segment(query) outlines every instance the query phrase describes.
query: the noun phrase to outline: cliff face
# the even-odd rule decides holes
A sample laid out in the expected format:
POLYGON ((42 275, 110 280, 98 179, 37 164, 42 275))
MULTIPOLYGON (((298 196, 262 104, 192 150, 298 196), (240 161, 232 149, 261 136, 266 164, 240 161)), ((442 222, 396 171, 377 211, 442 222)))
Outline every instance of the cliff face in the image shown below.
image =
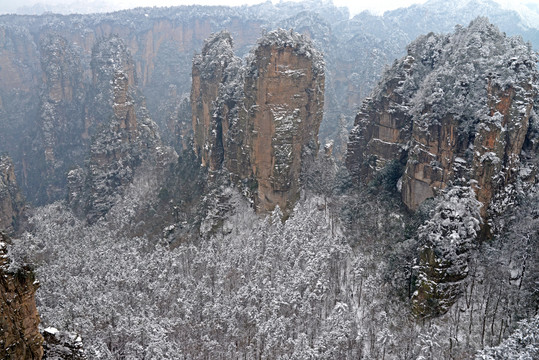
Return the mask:
MULTIPOLYGON (((198 8, 198 12, 188 8, 177 8, 178 13, 162 9, 131 12, 128 17, 120 13, 113 16, 96 15, 59 17, 57 15, 13 18, 4 15, 0 21, 0 151, 9 151, 12 156, 21 185, 30 202, 42 204, 63 198, 66 194, 67 172, 74 167, 82 166, 90 146, 92 134, 102 114, 92 115, 101 108, 92 109, 95 98, 96 68, 105 64, 95 63, 94 48, 102 39, 117 35, 129 49, 131 68, 125 72, 132 87, 136 84, 143 91, 148 103, 147 108, 161 128, 164 140, 179 149, 188 145, 182 139, 191 133, 189 102, 185 100, 190 89, 190 64, 193 53, 211 32, 226 25, 236 36, 239 51, 255 42, 262 22, 243 18, 233 8, 223 8, 219 11, 198 8)), ((102 96, 104 102, 109 94, 102 96)))
POLYGON ((0 358, 5 359, 41 359, 43 355, 43 347, 42 349, 43 338, 39 331, 38 326, 40 321, 35 302, 35 293, 39 286, 37 282, 35 282, 33 272, 24 268, 18 270, 14 273, 8 270, 10 261, 7 255, 6 242, 9 240, 0 232, 0 315, 0 358))
POLYGON ((213 35, 206 40, 201 54, 195 56, 193 61, 191 97, 192 117, 192 123, 194 135, 194 151, 201 159, 203 166, 207 166, 211 170, 217 170, 221 168, 224 157, 224 145, 223 141, 229 126, 229 120, 226 114, 217 114, 218 108, 218 99, 220 95, 220 89, 232 81, 230 69, 241 67, 241 60, 234 55, 232 44, 232 38, 228 32, 223 32, 213 35))
POLYGON ((260 210, 271 211, 277 203, 283 210, 292 208, 299 195, 301 164, 314 158, 318 150, 318 131, 323 117, 324 93, 324 73, 321 55, 303 38, 296 34, 280 31, 270 33, 259 42, 251 62, 248 66, 249 72, 245 77, 245 104, 244 109, 248 109, 246 121, 252 129, 249 147, 250 153, 251 171, 258 184, 257 203, 260 210))
POLYGON ((243 56, 255 43, 263 29, 284 26, 295 28, 298 21, 303 23, 300 30, 328 46, 335 42, 325 38, 330 22, 348 19, 348 13, 343 9, 320 3, 307 4, 263 4, 244 8, 190 6, 167 8, 142 8, 110 14, 78 15, 0 16, 2 47, 0 77, 0 151, 10 151, 22 189, 31 203, 42 204, 65 197, 66 170, 80 165, 90 141, 78 136, 80 122, 88 117, 80 112, 86 107, 78 106, 77 91, 84 85, 87 99, 92 98, 92 51, 97 42, 114 34, 121 38, 130 51, 139 86, 147 101, 147 109, 160 128, 162 140, 180 150, 188 146, 181 138, 191 134, 191 117, 187 99, 191 86, 191 62, 193 53, 211 33, 226 28, 234 35, 236 53, 243 56), (65 79, 53 78, 53 66, 69 74, 65 79), (81 143, 83 150, 76 152, 75 142, 81 143), (63 129, 69 129, 71 136, 63 137, 63 129), (62 45, 58 33, 64 41, 62 45), (69 119, 66 125, 63 118, 69 119))
POLYGON ((162 147, 155 123, 150 119, 141 96, 137 92, 134 65, 128 50, 122 40, 114 36, 98 43, 94 48, 92 62, 92 87, 89 92, 95 96, 88 101, 88 106, 85 110, 85 132, 82 137, 90 140, 89 158, 85 168, 80 167, 69 172, 68 176, 70 201, 73 207, 93 221, 106 213, 126 186, 132 181, 135 171, 143 162, 152 160, 155 166, 167 161, 170 154, 167 149, 162 147))
POLYGON ((0 135, 0 151, 9 153, 16 167, 16 171, 22 188, 36 185, 27 180, 27 175, 30 170, 24 154, 30 152, 32 145, 20 140, 34 137, 32 129, 36 128, 35 119, 39 103, 38 98, 40 81, 39 76, 39 61, 38 48, 34 42, 29 30, 23 27, 0 25, 0 135))
POLYGON ((13 164, 8 156, 0 156, 0 230, 4 230, 9 233, 17 229, 18 222, 22 214, 23 207, 24 205, 22 196, 17 185, 13 164))
POLYGON ((402 200, 413 211, 426 199, 435 196, 440 190, 457 183, 472 185, 482 206, 481 213, 484 218, 495 193, 514 180, 520 164, 521 153, 527 137, 532 136, 529 125, 537 97, 537 74, 533 52, 526 45, 502 34, 486 20, 480 18, 471 23, 468 28, 458 28, 455 34, 444 36, 431 34, 421 37, 408 47, 408 55, 395 64, 386 74, 371 98, 366 100, 356 118, 355 126, 351 133, 346 164, 357 180, 369 183, 391 162, 397 162, 403 167, 403 174, 399 184, 402 200))
POLYGON ((444 314, 458 298, 462 290, 462 282, 467 276, 470 250, 479 236, 488 237, 490 220, 504 211, 506 203, 512 203, 507 189, 522 188, 537 182, 536 154, 537 146, 538 72, 535 64, 537 59, 531 48, 518 39, 508 38, 484 18, 477 18, 466 28, 457 28, 455 33, 446 36, 431 34, 419 38, 408 47, 408 54, 391 68, 357 115, 354 128, 351 132, 346 163, 356 181, 373 184, 386 183, 399 191, 403 202, 410 210, 416 210, 427 198, 434 198, 434 207, 425 223, 419 230, 420 253, 418 260, 416 290, 412 298, 414 313, 421 318, 444 314))
POLYGON ((202 54, 195 58, 193 68, 193 87, 191 97, 193 112, 194 148, 202 159, 202 164, 212 170, 227 169, 235 181, 245 184, 252 192, 251 197, 258 211, 264 212, 273 210, 277 204, 282 209, 291 209, 299 195, 301 165, 315 156, 318 149, 317 134, 323 115, 324 74, 322 57, 306 38, 296 33, 279 30, 266 34, 252 53, 245 68, 240 67, 241 61, 233 55, 230 35, 222 33, 213 36, 206 42, 202 54))
POLYGON ((39 130, 33 156, 27 160, 31 168, 39 168, 45 164, 45 170, 41 178, 39 189, 36 196, 43 201, 53 201, 65 197, 66 179, 66 173, 72 167, 82 163, 86 154, 88 143, 85 133, 84 114, 87 88, 83 82, 83 71, 80 56, 66 39, 58 35, 49 35, 42 39, 40 48, 43 86, 40 93, 39 130))
MULTIPOLYGON (((314 39, 325 54, 326 72, 325 119, 320 128, 320 137, 325 142, 331 138, 335 141, 335 155, 339 157, 346 151, 338 135, 352 125, 353 116, 360 102, 374 87, 384 66, 402 54, 402 50, 412 37, 432 29, 441 32, 450 31, 456 23, 465 23, 482 11, 494 12, 496 20, 512 24, 507 33, 526 33, 526 27, 521 24, 515 30, 515 19, 500 9, 484 9, 483 4, 469 3, 463 13, 451 11, 450 21, 447 16, 447 8, 441 11, 432 4, 389 13, 380 18, 363 12, 351 19, 347 10, 322 1, 300 3, 286 2, 275 4, 267 3, 246 7, 213 7, 191 6, 160 8, 142 8, 107 14, 78 15, 0 16, 0 150, 11 153, 22 190, 31 203, 43 204, 65 196, 65 170, 76 157, 72 146, 77 137, 67 139, 68 144, 62 144, 63 138, 57 134, 48 138, 61 142, 52 147, 44 142, 41 132, 28 129, 41 129, 42 120, 59 111, 63 105, 58 104, 51 109, 39 106, 49 104, 49 99, 40 95, 40 89, 52 85, 39 63, 45 60, 55 62, 56 58, 41 52, 50 48, 41 46, 48 38, 62 36, 67 44, 65 55, 72 53, 80 58, 84 84, 91 88, 92 72, 91 68, 92 50, 97 42, 114 34, 118 35, 130 50, 134 67, 152 119, 159 125, 162 140, 180 150, 186 146, 174 135, 185 136, 191 127, 191 117, 183 99, 189 97, 192 55, 212 32, 228 29, 234 37, 237 55, 243 56, 255 43, 263 29, 291 28, 314 39), (436 8, 435 17, 423 17, 424 10, 432 12, 436 8), (53 153, 55 162, 45 161, 44 148, 48 157, 53 153), (422 23, 423 30, 415 27, 422 23), (46 109, 49 115, 41 116, 46 109), (412 20, 402 21, 403 16, 412 20)), ((82 121, 72 108, 67 116, 75 123, 82 121)), ((58 64, 64 56, 59 52, 58 64)))
POLYGON ((379 92, 365 100, 355 119, 355 125, 350 134, 346 164, 351 173, 355 176, 356 180, 360 179, 366 183, 372 180, 374 174, 382 169, 392 160, 405 161, 406 153, 406 145, 409 139, 412 128, 412 123, 405 100, 400 92, 394 91, 397 87, 402 85, 410 70, 413 57, 408 57, 401 61, 393 76, 380 84, 379 92))

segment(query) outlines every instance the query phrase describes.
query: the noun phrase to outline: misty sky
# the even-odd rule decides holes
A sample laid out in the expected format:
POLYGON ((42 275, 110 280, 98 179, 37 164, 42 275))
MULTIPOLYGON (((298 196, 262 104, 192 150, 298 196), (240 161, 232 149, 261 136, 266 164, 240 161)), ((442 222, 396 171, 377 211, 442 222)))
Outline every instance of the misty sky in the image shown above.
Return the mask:
MULTIPOLYGON (((70 0, 0 0, 0 13, 13 12, 18 8, 24 6, 30 6, 36 3, 40 3, 48 5, 69 4, 79 2, 87 4, 96 3, 100 3, 107 4, 109 9, 114 8, 128 8, 140 6, 168 6, 198 4, 209 5, 238 5, 260 3, 266 0, 164 0, 70 0)), ((408 6, 413 3, 422 3, 427 0, 333 0, 334 4, 340 6, 347 6, 353 14, 366 10, 381 14, 383 11, 408 6)), ((274 4, 280 0, 273 0, 274 4)))
MULTIPOLYGON (((198 4, 209 5, 238 5, 260 3, 266 0, 159 0, 0 0, 0 13, 14 12, 19 8, 23 6, 30 6, 39 3, 47 5, 69 4, 78 3, 74 8, 80 9, 85 6, 89 9, 93 9, 97 8, 105 11, 109 11, 130 8, 140 6, 168 6, 198 4)), ((414 3, 423 3, 427 0, 333 0, 334 4, 340 6, 347 6, 352 14, 358 13, 364 10, 369 10, 374 13, 381 14, 385 11, 402 7, 406 7, 414 3)), ((496 2, 504 4, 510 7, 515 7, 519 3, 530 3, 539 4, 539 0, 495 0, 496 2)), ((447 0, 450 1, 459 2, 467 0, 447 0)), ((273 0, 274 4, 280 0, 273 0)))

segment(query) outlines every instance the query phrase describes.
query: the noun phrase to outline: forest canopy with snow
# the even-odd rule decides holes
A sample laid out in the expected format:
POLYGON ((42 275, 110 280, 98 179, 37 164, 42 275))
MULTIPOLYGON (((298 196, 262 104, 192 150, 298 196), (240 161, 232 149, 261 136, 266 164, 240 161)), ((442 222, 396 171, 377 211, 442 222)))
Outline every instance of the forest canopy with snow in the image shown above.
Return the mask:
MULTIPOLYGON (((226 12, 227 19, 210 22, 231 27, 284 6, 300 10, 285 21, 301 30, 264 30, 253 51, 246 51, 249 39, 236 39, 226 31, 212 33, 195 53, 184 56, 200 74, 191 85, 215 97, 199 101, 187 83, 159 83, 140 74, 143 65, 165 78, 183 66, 170 39, 164 41, 156 62, 133 50, 138 39, 127 42, 121 33, 101 37, 86 55, 59 34, 43 35, 40 50, 48 55, 42 65, 44 83, 35 98, 44 127, 24 135, 29 142, 19 149, 22 156, 0 168, 0 211, 7 211, 3 201, 12 198, 13 214, 5 230, 13 239, 0 245, 10 263, 0 270, 10 274, 34 271, 41 332, 69 339, 48 351, 50 359, 76 343, 77 359, 539 359, 539 54, 519 36, 508 36, 484 17, 454 27, 454 32, 428 32, 409 43, 403 55, 401 46, 423 23, 405 33, 395 18, 403 9, 378 17, 364 13, 351 20, 331 4, 315 1, 302 5, 260 5, 226 12), (298 83, 309 74, 322 83, 290 96, 292 102, 304 96, 309 102, 301 110, 278 105, 252 124, 239 117, 254 118, 280 94, 262 93, 265 103, 246 106, 245 95, 262 89, 263 80, 285 93, 278 76, 263 78, 272 71, 298 83), (268 176, 267 184, 279 184, 276 192, 280 197, 294 179, 301 187, 284 202, 291 208, 257 209, 262 186, 257 161, 279 169, 280 161, 288 166, 268 176), (40 152, 43 178, 37 176, 21 186, 39 205, 24 205, 12 179, 26 174, 25 152, 40 152), (317 127, 302 133, 300 111, 313 109, 313 94, 322 92, 319 115, 324 117, 316 144, 317 127), (261 71, 259 66, 275 54, 277 61, 304 61, 312 67, 300 71, 274 62, 261 71), (415 209, 404 201, 403 183, 414 180, 408 188, 424 196, 415 209), (249 178, 234 174, 222 159, 228 156, 249 168, 249 178), (213 123, 202 136, 195 131, 207 125, 195 112, 197 104, 213 123), (270 128, 269 150, 251 140, 270 128), (217 154, 225 166, 210 168, 201 158, 217 154), (339 20, 331 25, 321 10, 303 9, 318 4, 339 20), (292 165, 298 167, 299 179, 286 178, 292 165), (355 60, 363 46, 370 47, 370 56, 355 60), (396 54, 400 56, 381 73, 382 63, 396 54), (68 123, 71 109, 81 117, 80 123, 68 123), (334 41, 341 30, 351 46, 334 41), (281 139, 306 142, 299 145, 275 143, 281 139), (169 57, 176 59, 172 65, 158 62, 169 57), (326 54, 340 46, 339 57, 326 54), (236 160, 250 153, 249 163, 236 160), (361 35, 368 25, 377 30, 361 35), (166 84, 167 95, 159 95, 166 84)), ((167 26, 166 9, 133 9, 147 29, 154 15, 167 26)), ((185 7, 177 12, 210 20, 220 8, 185 7)), ((0 23, 0 36, 31 37, 29 29, 0 23)), ((0 126, 15 116, 1 101, 9 98, 0 87, 0 126)), ((0 61, 3 49, 18 49, 13 43, 0 44, 0 61)), ((6 127, 5 138, 17 132, 17 126, 6 127)))

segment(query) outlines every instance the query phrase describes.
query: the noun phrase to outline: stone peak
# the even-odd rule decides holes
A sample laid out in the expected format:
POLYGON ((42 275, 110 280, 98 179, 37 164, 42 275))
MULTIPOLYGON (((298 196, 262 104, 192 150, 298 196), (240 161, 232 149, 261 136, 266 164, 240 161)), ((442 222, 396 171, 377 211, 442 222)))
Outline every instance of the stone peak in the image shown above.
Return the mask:
POLYGON ((109 81, 110 78, 115 72, 126 71, 127 68, 132 67, 132 62, 133 62, 131 54, 127 46, 123 40, 116 35, 111 35, 110 37, 101 39, 100 41, 97 41, 92 50, 92 57, 91 64, 94 71, 102 72, 105 76, 105 81, 109 81))
POLYGON ((204 78, 212 78, 215 76, 219 76, 217 69, 226 69, 230 63, 236 63, 239 67, 241 64, 241 59, 235 56, 233 49, 233 39, 228 31, 224 30, 217 33, 213 33, 204 41, 204 45, 201 54, 196 54, 193 59, 193 66, 198 68, 204 78))
POLYGON ((287 30, 280 28, 266 33, 258 40, 257 44, 258 46, 254 49, 255 54, 257 50, 262 47, 291 48, 296 55, 312 58, 312 65, 314 73, 323 73, 325 66, 323 55, 319 50, 318 51, 310 38, 305 35, 295 32, 291 29, 287 30))
POLYGON ((204 45, 202 50, 202 54, 204 55, 210 52, 215 52, 215 50, 223 47, 230 49, 234 48, 233 47, 233 39, 230 33, 226 30, 222 30, 222 31, 210 34, 208 38, 204 40, 204 45))

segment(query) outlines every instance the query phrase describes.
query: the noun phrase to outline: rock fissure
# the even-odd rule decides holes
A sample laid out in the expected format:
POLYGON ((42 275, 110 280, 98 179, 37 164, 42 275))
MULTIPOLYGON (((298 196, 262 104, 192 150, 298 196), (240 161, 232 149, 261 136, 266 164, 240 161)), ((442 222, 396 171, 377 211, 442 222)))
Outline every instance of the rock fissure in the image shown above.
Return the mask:
POLYGON ((194 150, 201 157, 203 166, 207 166, 212 171, 226 169, 237 184, 256 183, 256 190, 250 194, 258 212, 272 211, 277 205, 285 211, 290 211, 299 196, 301 164, 314 158, 318 149, 318 130, 323 116, 324 74, 322 56, 305 37, 290 31, 278 30, 266 34, 247 58, 245 67, 232 50, 232 39, 226 31, 212 35, 205 43, 202 53, 193 60, 193 85, 191 95, 191 103, 193 110, 194 150))

